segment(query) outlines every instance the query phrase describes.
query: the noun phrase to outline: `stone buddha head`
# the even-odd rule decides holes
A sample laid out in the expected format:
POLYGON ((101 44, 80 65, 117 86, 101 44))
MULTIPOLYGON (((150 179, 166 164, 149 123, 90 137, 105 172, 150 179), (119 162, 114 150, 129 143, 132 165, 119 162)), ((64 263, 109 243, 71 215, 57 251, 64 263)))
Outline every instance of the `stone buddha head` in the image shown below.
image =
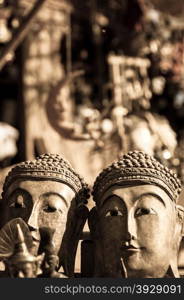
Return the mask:
POLYGON ((32 235, 34 248, 32 252, 36 254, 41 251, 40 246, 42 244, 41 237, 42 228, 46 228, 54 230, 53 239, 55 250, 59 257, 60 263, 68 276, 73 276, 75 256, 78 242, 89 211, 86 206, 88 195, 88 188, 83 180, 61 156, 54 154, 44 154, 31 161, 23 162, 15 166, 10 172, 6 178, 4 183, 2 196, 3 210, 3 218, 5 223, 14 218, 20 217, 27 223, 32 235))
POLYGON ((89 220, 90 231, 95 244, 95 272, 94 276, 109 277, 132 277, 139 278, 179 277, 177 265, 178 251, 183 232, 183 210, 175 203, 181 190, 180 182, 175 174, 152 157, 142 152, 137 151, 133 151, 121 157, 118 162, 114 163, 103 171, 96 179, 93 190, 93 195, 96 206, 90 211, 89 220))

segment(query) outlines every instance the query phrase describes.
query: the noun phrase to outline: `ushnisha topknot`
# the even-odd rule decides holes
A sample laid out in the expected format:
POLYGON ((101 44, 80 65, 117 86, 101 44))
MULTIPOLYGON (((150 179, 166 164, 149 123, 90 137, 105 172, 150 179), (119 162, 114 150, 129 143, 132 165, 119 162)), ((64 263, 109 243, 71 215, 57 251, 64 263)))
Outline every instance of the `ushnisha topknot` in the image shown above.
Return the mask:
POLYGON ((18 164, 13 168, 11 170, 6 177, 4 182, 3 189, 2 197, 4 198, 6 197, 6 193, 9 187, 12 183, 18 179, 22 179, 26 180, 31 179, 44 179, 54 181, 56 181, 67 184, 76 194, 76 199, 78 203, 87 203, 87 199, 89 198, 89 190, 88 185, 84 182, 83 178, 78 175, 73 169, 69 163, 65 160, 58 154, 43 154, 39 156, 34 160, 22 162, 18 164))
POLYGON ((170 196, 171 200, 176 201, 181 191, 181 185, 180 181, 175 173, 164 166, 156 160, 156 159, 145 153, 140 151, 131 151, 126 154, 122 156, 119 160, 103 170, 96 179, 94 185, 92 194, 97 205, 100 205, 100 200, 104 192, 110 187, 116 184, 119 185, 128 185, 141 184, 143 183, 148 184, 152 184, 160 187, 170 196))

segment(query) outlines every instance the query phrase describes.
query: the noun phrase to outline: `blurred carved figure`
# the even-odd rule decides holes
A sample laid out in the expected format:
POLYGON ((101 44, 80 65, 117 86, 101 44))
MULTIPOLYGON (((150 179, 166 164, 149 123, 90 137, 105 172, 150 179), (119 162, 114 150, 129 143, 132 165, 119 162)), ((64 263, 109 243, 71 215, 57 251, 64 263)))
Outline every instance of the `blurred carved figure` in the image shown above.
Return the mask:
POLYGON ((167 119, 163 117, 156 114, 153 114, 147 111, 142 111, 139 113, 133 113, 126 117, 125 123, 126 129, 126 133, 129 138, 129 149, 136 149, 145 152, 150 155, 157 157, 162 162, 166 163, 168 159, 174 157, 175 152, 177 144, 176 133, 172 129, 167 119))
POLYGON ((16 142, 18 138, 19 134, 18 135, 18 130, 16 129, 12 126, 6 123, 2 122, 0 122, 0 139, 1 143, 0 152, 0 160, 2 163, 5 159, 14 157, 16 155, 17 151, 16 142))
POLYGON ((95 277, 125 277, 146 278, 179 277, 177 264, 178 252, 182 236, 183 226, 183 211, 176 201, 181 190, 181 186, 180 182, 175 174, 152 157, 140 151, 131 151, 103 171, 97 178, 94 185, 93 192, 94 199, 96 206, 90 211, 89 222, 92 238, 95 243, 95 277))
POLYGON ((88 210, 86 206, 88 195, 88 189, 83 180, 62 157, 56 154, 44 154, 31 161, 23 162, 14 167, 9 173, 5 180, 2 197, 3 209, 3 221, 5 223, 14 218, 20 217, 27 223, 33 239, 33 246, 32 253, 36 255, 43 252, 45 246, 42 240, 42 230, 54 231, 52 237, 52 242, 54 246, 54 255, 59 255, 58 267, 62 265, 67 276, 73 276, 76 250, 81 233, 88 214, 88 210))
POLYGON ((17 224, 18 237, 18 241, 16 242, 15 240, 15 247, 12 255, 7 261, 8 268, 10 277, 15 278, 36 278, 37 276, 38 269, 42 259, 43 259, 41 255, 37 257, 36 257, 30 253, 27 246, 25 242, 24 235, 20 226, 20 224, 17 224))
POLYGON ((41 240, 43 244, 44 258, 42 262, 41 268, 42 272, 39 276, 40 277, 47 278, 66 278, 66 276, 60 272, 57 272, 57 271, 59 264, 59 258, 58 258, 54 243, 53 242, 53 235, 55 231, 54 229, 46 228, 43 227, 40 233, 41 235, 41 240))

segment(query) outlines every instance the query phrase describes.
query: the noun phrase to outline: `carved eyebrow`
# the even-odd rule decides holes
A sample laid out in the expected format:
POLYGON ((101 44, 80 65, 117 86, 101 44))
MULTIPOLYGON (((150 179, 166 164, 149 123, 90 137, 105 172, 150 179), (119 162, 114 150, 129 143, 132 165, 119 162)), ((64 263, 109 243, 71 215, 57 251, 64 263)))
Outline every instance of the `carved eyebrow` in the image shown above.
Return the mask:
POLYGON ((64 196, 60 194, 55 192, 49 192, 42 194, 42 197, 46 196, 44 197, 54 196, 52 195, 57 196, 62 199, 66 206, 67 208, 68 206, 67 200, 63 197, 64 196))
POLYGON ((157 194, 155 193, 148 192, 143 194, 142 194, 135 200, 137 201, 141 200, 142 197, 152 196, 153 197, 158 199, 156 200, 159 200, 164 206, 165 208, 166 206, 166 205, 162 198, 157 194))
MULTIPOLYGON (((162 198, 157 194, 149 192, 142 194, 136 199, 136 202, 140 200, 141 200, 142 197, 152 196, 153 197, 158 199, 156 200, 158 200, 162 203, 165 208, 166 206, 166 205, 162 198)), ((103 201, 101 205, 102 206, 109 200, 113 197, 115 196, 117 198, 124 201, 124 199, 116 194, 112 194, 110 195, 106 198, 103 201)))
POLYGON ((110 195, 106 198, 105 198, 100 206, 102 207, 103 205, 113 197, 115 197, 119 199, 124 201, 125 200, 121 197, 115 194, 112 194, 110 195))
MULTIPOLYGON (((18 193, 23 193, 28 194, 31 198, 32 200, 32 197, 30 193, 26 190, 22 188, 15 188, 17 189, 13 190, 8 198, 12 197, 15 192, 16 194, 17 192, 16 197, 18 193)), ((51 195, 55 195, 60 197, 63 201, 65 204, 67 208, 68 206, 68 204, 66 200, 61 194, 53 192, 49 192, 45 193, 41 196, 47 196, 47 197, 51 195)), ((12 201, 7 201, 10 202, 12 201)))

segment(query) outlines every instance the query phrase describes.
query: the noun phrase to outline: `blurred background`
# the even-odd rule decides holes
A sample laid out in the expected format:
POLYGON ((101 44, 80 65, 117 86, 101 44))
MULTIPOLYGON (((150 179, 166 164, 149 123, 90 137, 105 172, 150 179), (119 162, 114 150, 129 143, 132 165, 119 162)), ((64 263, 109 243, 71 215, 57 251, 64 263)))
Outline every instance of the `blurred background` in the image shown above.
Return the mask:
POLYGON ((99 1, 95 0, 0 0, 0 179, 1 185, 10 167, 18 162, 31 159, 42 153, 61 153, 91 186, 101 170, 128 150, 142 150, 154 156, 163 163, 177 172, 180 179, 184 182, 184 24, 184 0, 103 0, 99 1))

